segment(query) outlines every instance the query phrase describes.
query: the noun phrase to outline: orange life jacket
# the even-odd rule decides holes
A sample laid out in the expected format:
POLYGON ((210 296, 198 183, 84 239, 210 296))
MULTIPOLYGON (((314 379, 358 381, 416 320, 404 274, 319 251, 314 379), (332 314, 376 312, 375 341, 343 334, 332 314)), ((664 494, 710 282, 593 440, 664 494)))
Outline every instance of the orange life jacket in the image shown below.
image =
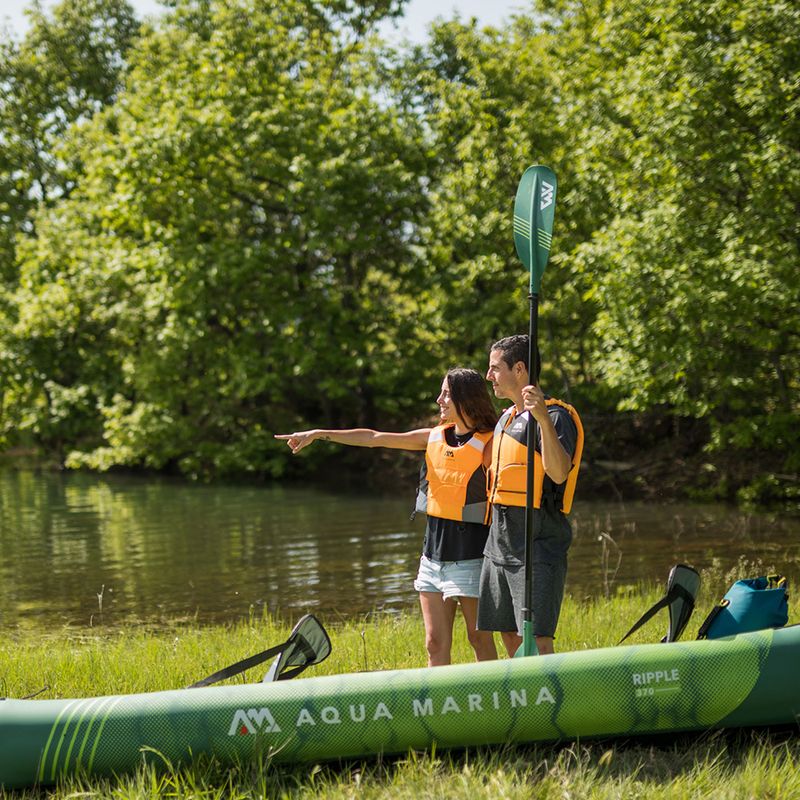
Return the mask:
MULTIPOLYGON (((495 429, 491 464, 488 474, 488 489, 489 501, 493 504, 524 507, 526 503, 527 453, 527 433, 528 415, 518 414, 513 406, 502 414, 495 429)), ((566 480, 560 510, 565 514, 571 511, 583 448, 584 434, 580 418, 574 407, 554 398, 547 398, 547 406, 559 405, 567 410, 577 429, 577 437, 570 471, 566 480)), ((537 450, 534 454, 534 491, 533 506, 540 509, 545 475, 541 455, 537 450)))
POLYGON ((431 431, 426 451, 427 480, 428 484, 426 513, 441 518, 467 522, 486 523, 488 519, 488 505, 486 491, 486 478, 483 463, 484 448, 491 442, 493 432, 477 432, 461 446, 453 447, 448 444, 445 437, 445 430, 455 425, 439 425, 431 431))

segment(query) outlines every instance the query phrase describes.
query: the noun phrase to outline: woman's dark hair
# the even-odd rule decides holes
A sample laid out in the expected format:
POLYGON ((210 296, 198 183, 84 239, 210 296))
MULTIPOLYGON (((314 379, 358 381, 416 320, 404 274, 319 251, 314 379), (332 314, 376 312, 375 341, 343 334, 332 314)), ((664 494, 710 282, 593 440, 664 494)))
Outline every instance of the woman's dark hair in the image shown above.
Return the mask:
POLYGON ((446 375, 451 399, 456 411, 462 420, 470 424, 479 432, 488 432, 494 429, 498 417, 489 394, 487 384, 483 376, 473 369, 459 367, 448 370, 446 375))

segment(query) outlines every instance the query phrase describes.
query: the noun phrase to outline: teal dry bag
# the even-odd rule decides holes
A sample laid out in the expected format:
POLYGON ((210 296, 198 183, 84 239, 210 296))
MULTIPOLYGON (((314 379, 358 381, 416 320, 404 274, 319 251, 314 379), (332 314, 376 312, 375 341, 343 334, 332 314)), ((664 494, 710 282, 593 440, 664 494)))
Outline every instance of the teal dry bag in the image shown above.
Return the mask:
POLYGON ((720 603, 711 611, 698 632, 698 639, 713 639, 741 633, 784 626, 788 620, 788 595, 786 578, 779 575, 771 575, 737 581, 727 592, 720 603))

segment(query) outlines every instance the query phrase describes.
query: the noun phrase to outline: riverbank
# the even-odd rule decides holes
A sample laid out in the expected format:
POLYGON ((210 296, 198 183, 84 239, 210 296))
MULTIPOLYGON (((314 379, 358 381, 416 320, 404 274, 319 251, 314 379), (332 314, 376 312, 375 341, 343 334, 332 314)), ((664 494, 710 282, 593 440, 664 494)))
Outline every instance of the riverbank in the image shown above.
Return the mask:
MULTIPOLYGON (((800 516, 800 474, 787 468, 785 451, 750 445, 746 450, 729 447, 710 448, 712 434, 707 420, 654 412, 585 412, 582 416, 586 437, 577 500, 596 500, 673 502, 677 501, 724 502, 751 510, 778 511, 800 516)), ((369 491, 405 495, 412 506, 422 457, 417 453, 361 448, 344 448, 322 444, 296 460, 281 451, 280 480, 292 484, 313 484, 339 490, 363 490, 365 474, 369 475, 369 491)), ((31 447, 18 447, 0 454, 0 465, 12 468, 56 470, 63 468, 63 456, 31 447)), ((275 478, 255 472, 227 474, 221 481, 248 484, 271 483, 275 478)), ((166 469, 156 472, 124 467, 113 471, 122 473, 178 476, 178 471, 166 469)), ((419 420, 420 427, 430 421, 419 420)))
MULTIPOLYGON (((516 796, 594 798, 788 797, 800 795, 800 739, 795 732, 744 732, 552 745, 476 749, 464 752, 412 754, 404 757, 294 768, 258 763, 227 771, 209 760, 185 767, 143 768, 137 774, 114 781, 72 780, 44 795, 55 800, 78 797, 146 798, 167 796, 183 798, 326 797, 337 800, 354 797, 387 797, 498 798, 516 796)), ((267 616, 254 616, 231 625, 204 627, 182 623, 147 630, 141 627, 110 630, 65 628, 57 631, 7 631, 0 646, 0 678, 4 695, 19 697, 43 690, 41 698, 50 698, 153 691, 184 686, 225 665, 285 639, 288 626, 267 616)), ((418 613, 376 614, 344 621, 325 620, 334 646, 330 659, 305 673, 311 675, 424 666, 424 638, 418 613)), ((642 611, 659 597, 660 587, 650 587, 590 602, 566 598, 557 648, 565 652, 613 645, 642 611)), ((691 637, 728 576, 708 574, 695 617, 686 632, 691 637)), ((632 637, 635 642, 658 641, 667 623, 660 618, 632 637)), ((472 660, 459 619, 453 661, 472 660)), ((800 618, 800 602, 792 595, 790 621, 800 618)), ((26 792, 12 797, 29 798, 43 795, 26 792)), ((260 680, 258 668, 247 679, 260 680)))

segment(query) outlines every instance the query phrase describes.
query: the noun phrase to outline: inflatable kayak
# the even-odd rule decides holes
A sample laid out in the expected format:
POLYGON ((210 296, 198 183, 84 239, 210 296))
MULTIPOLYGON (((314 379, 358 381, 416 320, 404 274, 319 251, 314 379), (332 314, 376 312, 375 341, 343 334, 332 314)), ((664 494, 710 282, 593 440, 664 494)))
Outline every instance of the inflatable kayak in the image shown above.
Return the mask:
POLYGON ((0 784, 7 788, 52 783, 68 775, 111 775, 133 770, 146 759, 184 762, 202 753, 230 764, 257 757, 283 762, 300 762, 404 752, 410 749, 541 741, 794 723, 800 714, 800 625, 706 641, 628 646, 445 667, 402 670, 81 699, 43 700, 0 700, 0 784))

